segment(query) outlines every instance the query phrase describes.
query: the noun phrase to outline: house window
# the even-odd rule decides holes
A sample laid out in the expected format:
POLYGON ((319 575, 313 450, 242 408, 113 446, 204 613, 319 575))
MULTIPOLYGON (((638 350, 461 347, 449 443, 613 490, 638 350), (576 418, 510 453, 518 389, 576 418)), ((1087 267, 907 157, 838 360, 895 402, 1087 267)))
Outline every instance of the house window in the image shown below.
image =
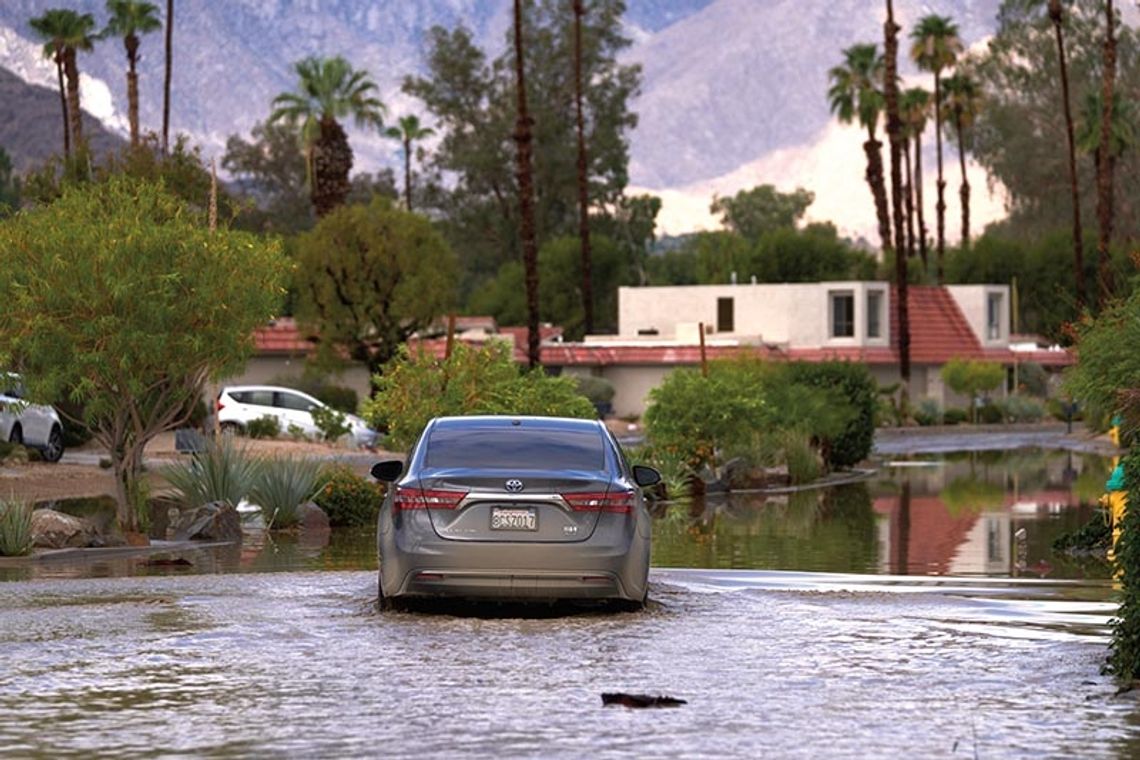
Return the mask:
POLYGON ((867 291, 867 337, 876 339, 883 337, 882 324, 882 314, 883 292, 878 290, 867 291))
POLYGON ((855 336, 854 301, 854 294, 850 292, 831 292, 830 297, 831 338, 850 338, 855 336))
POLYGON ((992 341, 1000 339, 1002 335, 1001 330, 1001 315, 1003 300, 1003 295, 1000 293, 989 293, 987 299, 987 339, 992 341))
POLYGON ((730 333, 734 331, 734 299, 730 297, 717 299, 717 332, 723 332, 730 333))

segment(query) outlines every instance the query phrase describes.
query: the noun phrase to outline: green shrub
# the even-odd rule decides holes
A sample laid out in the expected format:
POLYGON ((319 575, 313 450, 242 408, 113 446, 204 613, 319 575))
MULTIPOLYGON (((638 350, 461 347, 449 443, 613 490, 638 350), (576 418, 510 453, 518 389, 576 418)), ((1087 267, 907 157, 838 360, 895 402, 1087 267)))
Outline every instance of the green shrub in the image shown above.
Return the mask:
POLYGON ((524 373, 514 361, 509 344, 494 341, 480 348, 470 348, 459 341, 449 359, 440 360, 422 353, 412 355, 405 346, 374 380, 377 390, 375 397, 363 403, 362 414, 373 427, 387 426, 388 434, 385 447, 405 450, 412 445, 428 421, 436 416, 480 414, 541 415, 595 419, 596 412, 592 404, 578 392, 576 384, 571 377, 549 377, 539 370, 524 373))
POLYGON ((615 389, 612 383, 604 378, 592 376, 576 376, 577 391, 587 398, 594 406, 610 404, 615 396, 615 389))
POLYGON ((286 433, 291 440, 298 441, 303 441, 308 440, 308 435, 302 427, 294 423, 290 423, 287 428, 286 433))
POLYGON ((375 517, 386 493, 384 485, 356 474, 346 465, 336 465, 328 470, 324 487, 312 500, 327 513, 332 526, 360 526, 370 524, 375 517))
POLYGON ((321 461, 309 458, 296 458, 288 456, 263 460, 249 497, 260 507, 267 529, 283 529, 295 526, 299 520, 299 506, 312 500, 325 484, 324 475, 325 464, 321 461))
POLYGON ((250 421, 247 425, 247 433, 250 438, 259 439, 270 439, 278 437, 281 431, 280 426, 280 422, 277 417, 269 415, 264 415, 250 421))
POLYGON ((1018 391, 1040 398, 1045 398, 1048 394, 1048 373, 1040 364, 1033 362, 1028 362, 1017 365, 1018 391))
POLYGON ((1002 400, 999 405, 1008 421, 1015 422, 1039 422, 1045 414, 1044 404, 1038 400, 1028 396, 1014 395, 1002 400))
POLYGON ((355 414, 359 406, 359 397, 356 391, 349 387, 332 383, 326 378, 311 373, 307 373, 300 376, 288 375, 280 375, 272 379, 269 384, 293 389, 306 393, 336 410, 349 414, 355 414))
POLYGON ((790 429, 782 431, 778 436, 784 460, 787 466, 790 479, 793 484, 801 484, 810 482, 819 478, 823 471, 823 465, 819 453, 811 446, 810 439, 801 431, 790 429))
POLYGON ((943 414, 939 404, 933 399, 923 398, 914 409, 913 416, 917 424, 921 426, 928 426, 937 425, 942 424, 943 414))
MULTIPOLYGON (((954 392, 964 396, 970 401, 970 411, 976 410, 974 401, 979 395, 998 388, 1005 379, 1006 373, 1005 369, 1000 363, 980 360, 970 360, 954 357, 941 368, 940 375, 944 383, 954 392)), ((971 421, 975 421, 976 417, 971 417, 971 421)), ((986 407, 982 407, 982 413, 986 407)))
POLYGON ((976 421, 985 424, 998 424, 1005 421, 1005 416, 1002 406, 996 403, 991 402, 983 405, 977 411, 976 421))
POLYGON ((0 499, 0 556, 22 556, 31 551, 33 545, 32 528, 32 508, 30 504, 17 501, 0 499))
MULTIPOLYGON (((1122 533, 1115 549, 1116 577, 1121 583, 1121 604, 1112 623, 1113 627, 1109 658, 1106 664, 1106 671, 1114 675, 1119 682, 1126 685, 1131 684, 1140 678, 1140 509, 1126 509, 1122 524, 1122 533)), ((1140 449, 1134 449, 1121 460, 1129 505, 1140 504, 1140 449)))
MULTIPOLYGON (((1050 398, 1046 403, 1046 411, 1055 419, 1061 421, 1067 421, 1069 418, 1065 409, 1072 403, 1068 399, 1050 398)), ((1082 408, 1077 404, 1075 409, 1072 413, 1071 421, 1083 421, 1084 417, 1082 408)))
POLYGON ((952 407, 944 410, 942 417, 944 425, 956 425, 961 424, 969 418, 966 410, 960 408, 952 407))
POLYGON ((161 470, 161 474, 178 493, 181 500, 186 507, 194 507, 213 502, 222 501, 235 506, 250 494, 258 476, 260 464, 256 458, 250 456, 245 448, 237 446, 231 436, 222 436, 214 440, 208 440, 203 450, 192 454, 188 461, 170 465, 161 470))
POLYGON ((830 444, 823 447, 827 466, 834 468, 849 467, 867 458, 870 454, 873 444, 877 383, 865 365, 852 362, 795 362, 788 365, 792 382, 815 387, 838 390, 854 411, 854 415, 844 427, 843 431, 830 440, 830 444))
POLYGON ((312 418, 324 441, 335 441, 349 433, 351 429, 344 413, 329 407, 316 407, 310 411, 312 418))

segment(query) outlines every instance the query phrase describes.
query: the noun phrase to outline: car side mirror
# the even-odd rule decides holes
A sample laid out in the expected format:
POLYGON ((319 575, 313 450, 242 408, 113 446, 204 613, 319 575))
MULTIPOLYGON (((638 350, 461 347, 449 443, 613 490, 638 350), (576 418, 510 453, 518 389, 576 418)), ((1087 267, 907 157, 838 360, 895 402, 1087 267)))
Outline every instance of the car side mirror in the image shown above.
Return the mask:
POLYGON ((648 487, 658 484, 661 480, 661 475, 657 470, 651 467, 639 465, 633 466, 633 474, 634 480, 639 487, 648 487))
POLYGON ((402 462, 398 460, 384 460, 373 465, 370 471, 371 475, 377 480, 384 482, 393 482, 397 480, 403 472, 404 466, 402 462))

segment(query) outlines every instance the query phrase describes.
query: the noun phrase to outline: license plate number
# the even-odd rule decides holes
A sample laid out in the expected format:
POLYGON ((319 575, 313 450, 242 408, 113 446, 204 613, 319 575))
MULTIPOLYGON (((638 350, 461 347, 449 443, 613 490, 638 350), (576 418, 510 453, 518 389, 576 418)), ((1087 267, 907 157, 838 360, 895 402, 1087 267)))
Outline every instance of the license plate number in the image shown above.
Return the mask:
POLYGON ((537 517, 536 510, 529 508, 513 508, 493 507, 491 513, 491 530, 537 531, 537 517))

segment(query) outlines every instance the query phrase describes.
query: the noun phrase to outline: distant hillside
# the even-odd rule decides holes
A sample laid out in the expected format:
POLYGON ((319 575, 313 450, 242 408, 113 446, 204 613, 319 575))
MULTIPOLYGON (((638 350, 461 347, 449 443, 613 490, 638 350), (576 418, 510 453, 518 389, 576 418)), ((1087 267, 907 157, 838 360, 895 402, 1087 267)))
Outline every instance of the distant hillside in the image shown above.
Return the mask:
MULTIPOLYGON (((62 117, 58 92, 34 85, 27 84, 20 78, 6 69, 0 67, 0 132, 0 144, 10 156, 16 171, 21 173, 42 164, 49 156, 62 152, 62 117)), ((118 150, 125 144, 124 140, 106 129, 96 118, 84 113, 85 134, 93 151, 97 155, 118 150)))

